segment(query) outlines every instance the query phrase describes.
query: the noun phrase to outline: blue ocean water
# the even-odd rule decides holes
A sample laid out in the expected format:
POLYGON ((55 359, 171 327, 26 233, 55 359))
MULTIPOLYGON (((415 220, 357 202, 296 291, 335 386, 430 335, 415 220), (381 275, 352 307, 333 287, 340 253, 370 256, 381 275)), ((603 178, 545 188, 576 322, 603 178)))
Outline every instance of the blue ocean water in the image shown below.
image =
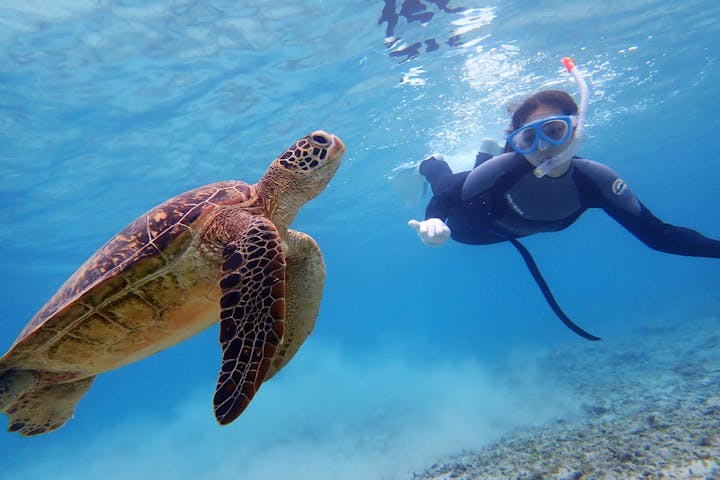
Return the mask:
MULTIPOLYGON (((259 392, 246 412, 229 427, 218 427, 212 415, 212 398, 220 356, 217 327, 155 356, 99 377, 70 422, 56 432, 27 440, 11 433, 0 434, 0 478, 178 478, 404 479, 442 454, 483 446, 512 428, 577 414, 578 402, 558 389, 531 362, 535 353, 585 342, 566 329, 551 312, 511 245, 425 247, 406 223, 423 215, 424 202, 408 204, 390 181, 396 167, 418 161, 436 150, 444 153, 458 170, 469 167, 482 137, 502 139, 509 120, 507 108, 540 88, 561 88, 578 95, 559 60, 572 55, 592 84, 587 139, 580 154, 616 169, 644 203, 661 219, 720 239, 717 138, 720 89, 720 3, 696 0, 671 5, 658 1, 531 2, 300 1, 284 6, 268 1, 70 1, 42 2, 7 0, 0 6, 0 267, 0 348, 8 348, 27 321, 91 253, 140 214, 175 194, 217 180, 257 181, 271 160, 302 135, 321 128, 340 136, 348 148, 344 163, 325 192, 301 211, 294 227, 315 237, 325 256, 329 275, 317 327, 294 360, 259 392)), ((718 317, 720 264, 715 260, 667 255, 648 249, 603 213, 590 211, 568 230, 525 240, 567 314, 604 340, 595 348, 609 349, 636 326, 699 317, 718 317)))

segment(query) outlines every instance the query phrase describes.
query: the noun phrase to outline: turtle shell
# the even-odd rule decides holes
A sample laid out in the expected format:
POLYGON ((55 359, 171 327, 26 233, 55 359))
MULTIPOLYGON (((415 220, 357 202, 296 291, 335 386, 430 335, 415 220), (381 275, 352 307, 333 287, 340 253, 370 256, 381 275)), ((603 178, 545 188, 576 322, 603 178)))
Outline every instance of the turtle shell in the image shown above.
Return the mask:
MULTIPOLYGON (((133 309, 135 317, 141 318, 144 308, 148 317, 156 316, 165 305, 177 304, 181 299, 171 297, 181 295, 183 289, 169 288, 167 284, 174 268, 201 231, 206 219, 219 207, 238 204, 250 213, 262 214, 262 202, 257 201, 250 186, 238 180, 211 184, 181 194, 165 202, 138 218, 105 244, 77 270, 22 330, 12 348, 0 362, 5 365, 22 362, 22 358, 54 342, 64 347, 62 351, 56 350, 52 355, 52 361, 62 360, 64 356, 76 356, 70 363, 82 362, 82 348, 77 348, 79 343, 93 343, 102 344, 105 340, 104 336, 112 337, 114 329, 133 330, 133 326, 124 324, 122 319, 106 318, 105 310, 114 310, 122 318, 122 309, 133 309), (143 285, 141 296, 137 292, 139 284, 143 285)), ((155 335, 164 335, 161 330, 155 335)))

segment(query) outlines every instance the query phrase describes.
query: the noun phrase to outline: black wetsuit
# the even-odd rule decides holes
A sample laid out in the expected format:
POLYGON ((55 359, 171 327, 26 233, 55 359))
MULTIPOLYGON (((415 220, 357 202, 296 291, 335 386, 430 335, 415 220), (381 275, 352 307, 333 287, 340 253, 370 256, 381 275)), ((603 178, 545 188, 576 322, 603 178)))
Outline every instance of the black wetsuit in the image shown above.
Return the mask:
POLYGON ((430 183, 434 195, 427 206, 425 218, 440 218, 450 227, 452 239, 465 244, 488 244, 511 240, 541 232, 558 231, 568 227, 589 208, 601 208, 637 238, 653 249, 679 255, 720 258, 720 241, 710 239, 691 229, 666 224, 653 215, 611 169, 599 163, 575 157, 570 168, 563 176, 555 178, 545 177, 538 179, 533 174, 534 167, 522 156, 513 151, 485 160, 480 153, 473 171, 453 174, 446 162, 431 157, 420 164, 420 171, 430 183))

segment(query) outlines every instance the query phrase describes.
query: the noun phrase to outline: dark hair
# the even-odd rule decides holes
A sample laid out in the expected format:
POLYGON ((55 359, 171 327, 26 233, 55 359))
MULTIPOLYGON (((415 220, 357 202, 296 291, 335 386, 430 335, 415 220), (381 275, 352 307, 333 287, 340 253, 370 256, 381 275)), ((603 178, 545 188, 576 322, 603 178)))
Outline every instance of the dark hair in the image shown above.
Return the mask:
POLYGON ((557 90, 547 90, 536 93, 527 99, 513 112, 511 125, 507 132, 509 134, 521 127, 526 121, 529 116, 538 109, 541 105, 545 106, 556 107, 561 111, 563 115, 573 115, 577 113, 578 109, 577 105, 570 95, 563 91, 557 90))

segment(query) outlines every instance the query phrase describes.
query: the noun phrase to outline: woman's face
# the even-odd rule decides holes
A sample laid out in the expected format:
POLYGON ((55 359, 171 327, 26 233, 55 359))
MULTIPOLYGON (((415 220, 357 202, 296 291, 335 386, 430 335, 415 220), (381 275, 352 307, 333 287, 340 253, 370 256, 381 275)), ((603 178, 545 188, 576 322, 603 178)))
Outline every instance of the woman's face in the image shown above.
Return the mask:
MULTIPOLYGON (((574 136, 574 132, 563 144, 557 145, 551 145, 547 144, 543 150, 539 148, 532 152, 524 155, 526 158, 532 165, 537 166, 547 159, 556 156, 567 148, 568 148, 574 136)), ((544 105, 540 104, 536 110, 529 115, 523 125, 525 125, 544 118, 554 116, 565 115, 558 107, 544 105)))

